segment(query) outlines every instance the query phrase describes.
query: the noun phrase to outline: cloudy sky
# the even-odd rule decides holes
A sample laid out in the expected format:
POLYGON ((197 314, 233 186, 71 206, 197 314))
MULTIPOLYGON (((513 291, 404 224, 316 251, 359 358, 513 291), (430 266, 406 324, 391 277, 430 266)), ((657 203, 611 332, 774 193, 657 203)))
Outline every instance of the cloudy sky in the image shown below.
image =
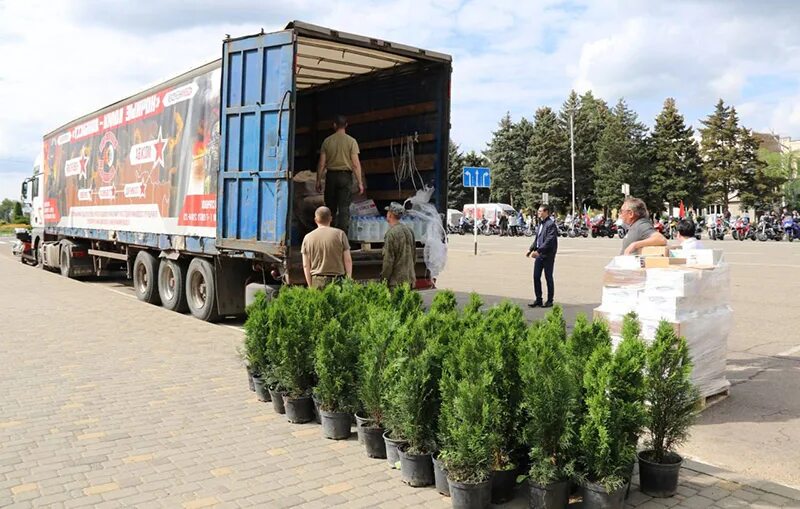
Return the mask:
POLYGON ((664 2, 612 0, 378 0, 367 2, 328 0, 159 0, 0 0, 0 198, 17 197, 20 181, 29 174, 43 134, 79 116, 218 57, 223 36, 281 29, 290 20, 297 19, 341 30, 453 54, 452 137, 465 149, 482 150, 500 117, 509 110, 514 118, 531 117, 538 106, 560 106, 570 89, 589 90, 612 103, 623 96, 650 126, 665 98, 672 95, 689 122, 696 126, 720 97, 738 108, 743 124, 757 130, 768 130, 800 138, 800 11, 794 1, 705 0, 664 2))

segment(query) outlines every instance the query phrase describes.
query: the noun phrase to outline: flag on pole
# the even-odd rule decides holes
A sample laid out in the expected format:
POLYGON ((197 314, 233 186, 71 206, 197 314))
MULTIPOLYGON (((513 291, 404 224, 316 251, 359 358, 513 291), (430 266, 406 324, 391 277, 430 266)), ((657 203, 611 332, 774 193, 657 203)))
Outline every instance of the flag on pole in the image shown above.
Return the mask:
POLYGON ((681 199, 679 207, 679 216, 682 220, 685 216, 685 209, 683 201, 681 199))

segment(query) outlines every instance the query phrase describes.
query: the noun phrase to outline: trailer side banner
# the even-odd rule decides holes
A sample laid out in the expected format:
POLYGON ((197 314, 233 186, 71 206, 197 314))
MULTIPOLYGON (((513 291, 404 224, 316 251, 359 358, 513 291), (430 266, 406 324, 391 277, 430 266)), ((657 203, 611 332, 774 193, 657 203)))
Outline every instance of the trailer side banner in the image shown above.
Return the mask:
POLYGON ((219 165, 220 69, 217 62, 188 74, 183 79, 157 88, 72 123, 63 129, 45 137, 43 144, 45 198, 44 203, 46 227, 82 228, 214 237, 216 229, 217 171, 219 165))

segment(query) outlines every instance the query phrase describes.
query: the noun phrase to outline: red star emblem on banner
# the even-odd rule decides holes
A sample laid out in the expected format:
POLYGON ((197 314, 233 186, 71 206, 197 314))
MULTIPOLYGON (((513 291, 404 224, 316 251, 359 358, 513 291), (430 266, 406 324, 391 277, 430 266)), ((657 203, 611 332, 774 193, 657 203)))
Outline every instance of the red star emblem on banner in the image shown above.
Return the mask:
POLYGON ((80 157, 79 159, 80 169, 80 173, 81 177, 86 177, 86 167, 88 162, 88 158, 85 153, 82 152, 80 157))
POLYGON ((153 165, 154 169, 156 165, 160 164, 163 169, 164 165, 164 150, 169 140, 162 138, 162 129, 163 128, 159 127, 158 137, 153 143, 155 151, 155 159, 153 165))

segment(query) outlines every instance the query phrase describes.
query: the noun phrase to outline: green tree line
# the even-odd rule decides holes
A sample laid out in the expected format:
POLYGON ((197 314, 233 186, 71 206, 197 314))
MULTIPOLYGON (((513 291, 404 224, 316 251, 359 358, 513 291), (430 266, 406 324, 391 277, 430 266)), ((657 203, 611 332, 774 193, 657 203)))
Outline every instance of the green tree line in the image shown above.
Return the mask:
POLYGON ((686 207, 698 208, 709 205, 721 205, 727 210, 731 200, 739 200, 747 208, 766 210, 778 206, 789 188, 792 164, 771 160, 769 154, 759 148, 759 143, 751 130, 741 125, 735 108, 719 100, 714 110, 701 123, 698 142, 693 128, 686 123, 673 98, 667 98, 650 131, 640 120, 637 115, 622 98, 612 107, 589 91, 582 95, 572 91, 558 112, 546 106, 537 109, 531 121, 524 117, 515 123, 508 112, 501 118, 483 154, 472 152, 463 155, 455 143, 450 144, 448 207, 458 209, 472 200, 472 190, 462 188, 461 171, 464 166, 480 165, 492 167, 492 188, 479 191, 479 202, 489 200, 511 204, 518 209, 538 206, 542 193, 549 193, 550 205, 565 213, 571 209, 572 177, 570 147, 570 119, 574 135, 576 207, 610 210, 620 205, 622 184, 629 183, 631 195, 642 198, 653 212, 663 211, 666 203, 676 207, 682 200, 686 207))

